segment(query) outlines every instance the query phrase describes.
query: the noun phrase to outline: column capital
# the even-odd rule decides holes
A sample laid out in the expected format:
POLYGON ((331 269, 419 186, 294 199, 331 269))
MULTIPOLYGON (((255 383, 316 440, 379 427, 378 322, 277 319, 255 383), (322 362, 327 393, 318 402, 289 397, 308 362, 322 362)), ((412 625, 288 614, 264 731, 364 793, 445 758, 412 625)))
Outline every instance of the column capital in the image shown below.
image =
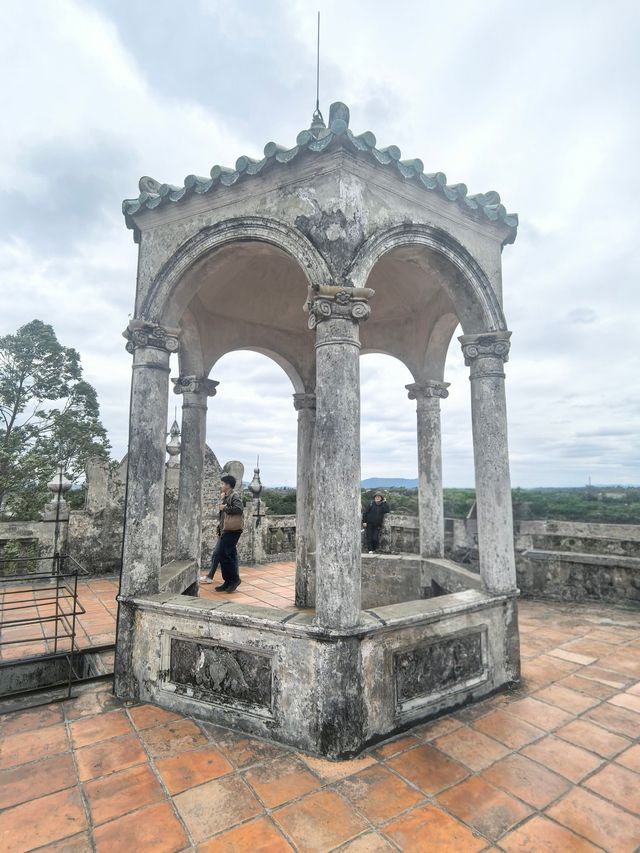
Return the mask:
POLYGON ((458 338, 461 344, 466 366, 476 365, 479 359, 486 358, 500 359, 504 362, 508 361, 511 332, 506 330, 487 332, 476 334, 463 335, 458 338))
POLYGON ((173 392, 178 395, 185 394, 203 394, 208 397, 212 397, 216 395, 219 382, 214 380, 194 375, 189 375, 176 378, 172 378, 171 381, 174 385, 173 392))
POLYGON ((132 355, 138 347, 150 347, 166 351, 170 354, 179 351, 179 328, 165 327, 149 321, 140 319, 132 319, 122 334, 127 339, 126 350, 132 355))
POLYGON ((297 412, 303 409, 316 409, 316 397, 315 393, 294 393, 293 396, 294 407, 297 412))
POLYGON ((412 383, 405 386, 408 391, 408 397, 410 400, 426 398, 439 398, 446 399, 449 395, 448 389, 450 383, 433 380, 426 380, 421 382, 412 383))
POLYGON ((368 319, 371 310, 367 300, 376 292, 369 288, 344 287, 329 285, 324 285, 311 290, 306 306, 309 314, 308 325, 310 329, 314 329, 320 322, 332 319, 345 319, 358 322, 368 319))

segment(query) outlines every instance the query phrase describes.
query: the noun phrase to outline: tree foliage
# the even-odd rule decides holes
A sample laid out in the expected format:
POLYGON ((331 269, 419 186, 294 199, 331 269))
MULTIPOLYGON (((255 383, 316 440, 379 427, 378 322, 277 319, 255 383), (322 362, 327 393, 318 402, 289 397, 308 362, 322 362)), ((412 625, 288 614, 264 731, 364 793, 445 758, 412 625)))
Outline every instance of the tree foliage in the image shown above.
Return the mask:
POLYGON ((84 471, 88 459, 93 456, 108 458, 110 447, 105 430, 99 419, 99 408, 95 389, 83 379, 79 355, 76 350, 60 344, 52 327, 39 320, 33 320, 12 334, 0 336, 0 513, 26 519, 35 517, 47 499, 46 483, 51 479, 59 462, 64 463, 69 480, 75 483, 84 471))

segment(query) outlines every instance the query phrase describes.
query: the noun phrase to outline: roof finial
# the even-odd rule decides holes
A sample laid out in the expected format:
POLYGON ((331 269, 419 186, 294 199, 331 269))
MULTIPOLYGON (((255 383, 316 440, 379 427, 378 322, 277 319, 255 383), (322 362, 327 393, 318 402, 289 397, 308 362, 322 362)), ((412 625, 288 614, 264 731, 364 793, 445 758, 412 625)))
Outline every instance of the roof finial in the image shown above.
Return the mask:
POLYGON ((310 131, 318 131, 326 128, 326 127, 319 105, 319 88, 320 66, 319 62, 320 52, 320 11, 318 11, 317 22, 317 47, 316 100, 316 106, 312 118, 312 123, 310 127, 310 131))

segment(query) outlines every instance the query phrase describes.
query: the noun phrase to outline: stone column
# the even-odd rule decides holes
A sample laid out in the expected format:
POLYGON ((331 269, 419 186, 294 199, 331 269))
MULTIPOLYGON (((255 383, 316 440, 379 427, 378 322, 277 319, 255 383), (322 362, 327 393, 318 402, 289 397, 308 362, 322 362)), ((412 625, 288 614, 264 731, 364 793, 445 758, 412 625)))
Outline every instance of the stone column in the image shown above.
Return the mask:
POLYGON ((131 654, 134 637, 134 612, 127 600, 137 596, 158 594, 161 562, 164 495, 166 420, 167 415, 170 354, 179 350, 178 330, 166 328, 141 320, 132 320, 123 334, 128 340, 126 348, 134 356, 130 405, 130 418, 123 556, 120 586, 115 673, 115 692, 122 697, 136 697, 137 686, 131 670, 131 654))
POLYGON ((511 492, 508 451, 504 363, 508 360, 510 331, 496 331, 459 337, 466 363, 470 368, 471 396, 480 572, 486 589, 493 593, 513 592, 516 588, 511 492))
POLYGON ((202 474, 203 470, 206 432, 207 397, 215 395, 218 382, 193 375, 173 379, 174 393, 183 396, 182 411, 180 474, 178 498, 176 554, 177 560, 195 560, 200 568, 201 556, 202 511, 202 474))
POLYGON ((298 414, 297 449, 296 516, 296 569, 295 602, 297 607, 313 607, 315 602, 315 550, 316 546, 314 528, 314 444, 316 413, 316 396, 312 393, 295 393, 293 396, 294 406, 298 414))
POLYGON ((328 286, 320 288, 310 306, 309 327, 316 330, 316 454, 315 458, 316 598, 316 623, 326 628, 346 628, 358 624, 361 609, 360 456, 359 321, 367 319, 370 312, 366 299, 373 292, 367 289, 340 288, 328 286))
POLYGON ((440 400, 448 397, 449 383, 428 380, 421 382, 413 383, 406 386, 409 398, 417 400, 417 437, 419 486, 418 491, 420 548, 420 553, 423 558, 439 558, 444 556, 444 512, 443 508, 440 400))

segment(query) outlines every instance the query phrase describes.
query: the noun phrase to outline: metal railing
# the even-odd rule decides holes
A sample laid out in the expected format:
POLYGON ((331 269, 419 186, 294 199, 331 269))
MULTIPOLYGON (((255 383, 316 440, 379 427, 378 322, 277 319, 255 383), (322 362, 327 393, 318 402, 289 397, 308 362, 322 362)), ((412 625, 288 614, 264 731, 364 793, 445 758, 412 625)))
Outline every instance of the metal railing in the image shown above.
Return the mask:
POLYGON ((74 675, 74 656, 78 651, 76 640, 76 619, 86 611, 78 599, 78 576, 87 572, 76 560, 68 555, 57 554, 53 557, 21 558, 0 561, 0 668, 17 662, 41 661, 44 655, 64 655, 68 660, 67 679, 67 698, 71 697, 71 688, 74 675), (38 654, 6 655, 6 649, 42 643, 42 650, 38 654), (4 570, 10 563, 12 570, 17 567, 35 564, 43 564, 43 569, 29 572, 5 574, 4 570))

